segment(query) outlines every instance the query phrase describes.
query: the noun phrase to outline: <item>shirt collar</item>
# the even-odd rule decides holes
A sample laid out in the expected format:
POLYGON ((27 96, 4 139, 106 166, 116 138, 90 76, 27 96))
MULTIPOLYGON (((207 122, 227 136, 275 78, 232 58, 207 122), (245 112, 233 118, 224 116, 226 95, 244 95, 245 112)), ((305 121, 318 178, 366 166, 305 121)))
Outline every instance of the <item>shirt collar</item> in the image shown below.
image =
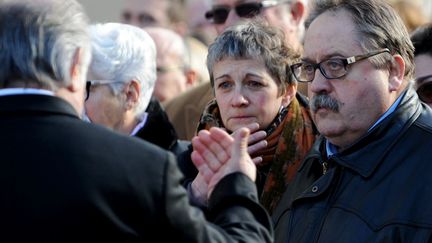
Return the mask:
MULTIPOLYGON (((387 117, 395 111, 397 107, 400 103, 404 95, 400 95, 398 98, 388 110, 368 129, 368 132, 378 125, 379 124, 387 117)), ((326 139, 326 146, 327 158, 334 154, 335 154, 338 152, 336 146, 332 144, 326 139)))
POLYGON ((148 113, 146 112, 145 111, 141 117, 140 116, 140 121, 133 130, 130 135, 131 136, 132 136, 136 135, 141 128, 144 127, 145 124, 148 116, 148 113))
POLYGON ((30 88, 3 88, 5 89, 0 89, 0 96, 15 95, 35 94, 38 95, 45 95, 54 96, 54 94, 52 91, 40 89, 30 88))

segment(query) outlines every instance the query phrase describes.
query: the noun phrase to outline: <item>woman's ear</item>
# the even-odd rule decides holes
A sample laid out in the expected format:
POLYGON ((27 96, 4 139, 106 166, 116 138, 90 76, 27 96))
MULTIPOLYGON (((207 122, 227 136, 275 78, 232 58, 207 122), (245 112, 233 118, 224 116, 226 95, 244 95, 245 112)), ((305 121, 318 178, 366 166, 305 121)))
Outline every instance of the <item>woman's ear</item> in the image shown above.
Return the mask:
POLYGON ((287 86, 285 91, 282 95, 282 106, 287 107, 291 102, 294 98, 296 94, 297 90, 297 83, 290 85, 287 86))
POLYGON ((402 57, 398 54, 394 54, 396 55, 393 55, 393 60, 391 63, 389 75, 389 91, 391 92, 395 91, 399 91, 402 86, 403 88, 403 83, 405 72, 405 62, 402 57))
POLYGON ((126 109, 130 110, 137 106, 139 99, 141 90, 140 89, 140 83, 135 80, 132 80, 125 86, 124 91, 126 95, 126 109))

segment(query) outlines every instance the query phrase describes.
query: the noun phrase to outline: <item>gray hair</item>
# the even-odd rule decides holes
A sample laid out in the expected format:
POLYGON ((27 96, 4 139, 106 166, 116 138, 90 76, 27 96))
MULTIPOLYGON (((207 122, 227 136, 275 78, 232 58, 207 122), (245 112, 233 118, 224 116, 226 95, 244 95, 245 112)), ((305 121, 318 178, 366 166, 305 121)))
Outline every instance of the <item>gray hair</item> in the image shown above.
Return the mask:
MULTIPOLYGON (((325 12, 330 11, 334 12, 344 10, 349 12, 357 30, 357 39, 359 44, 365 51, 376 50, 382 48, 388 48, 392 54, 400 54, 405 62, 405 80, 412 80, 414 73, 414 49, 407 30, 403 22, 395 10, 384 0, 321 0, 316 2, 306 22, 306 29, 320 15, 325 12)), ((370 58, 371 63, 377 68, 389 67, 391 60, 389 55, 379 55, 374 57, 370 58)))
POLYGON ((285 44, 285 39, 284 34, 280 29, 270 26, 264 22, 259 20, 249 20, 226 29, 222 34, 218 36, 215 40, 209 47, 207 59, 207 66, 210 76, 211 85, 214 86, 213 68, 216 63, 225 59, 230 58, 242 60, 243 59, 260 59, 264 61, 266 68, 273 78, 278 82, 279 92, 281 95, 285 92, 287 85, 294 85, 296 82, 291 73, 290 65, 299 62, 300 54, 285 44))
POLYGON ((77 50, 81 47, 82 61, 80 69, 84 81, 90 59, 90 43, 87 31, 88 19, 80 4, 74 0, 66 0, 62 1, 48 0, 41 2, 26 0, 15 0, 11 1, 0 1, 0 62, 2 66, 0 70, 0 87, 13 87, 16 81, 26 82, 24 84, 55 91, 70 84, 71 80, 70 72, 72 63, 77 50))
POLYGON ((114 93, 119 94, 124 85, 132 80, 134 80, 141 84, 141 91, 139 103, 134 112, 137 117, 144 113, 150 101, 153 91, 156 79, 156 50, 155 45, 151 37, 142 29, 138 27, 126 24, 114 23, 106 23, 104 24, 95 24, 90 26, 90 32, 92 43, 92 61, 88 72, 101 79, 119 81, 121 85, 114 83, 110 85, 114 93))

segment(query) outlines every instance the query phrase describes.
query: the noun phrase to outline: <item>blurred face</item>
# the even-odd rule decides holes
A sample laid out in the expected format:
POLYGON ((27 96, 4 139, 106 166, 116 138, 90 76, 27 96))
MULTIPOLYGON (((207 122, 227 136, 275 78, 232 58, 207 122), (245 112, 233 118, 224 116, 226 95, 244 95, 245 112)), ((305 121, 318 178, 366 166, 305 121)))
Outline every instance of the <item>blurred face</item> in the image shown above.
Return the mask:
POLYGON ((421 100, 428 104, 428 105, 432 107, 432 72, 431 68, 432 64, 432 57, 427 54, 422 54, 414 57, 415 65, 415 74, 416 82, 415 86, 421 100))
MULTIPOLYGON (((309 87, 312 109, 312 116, 320 132, 333 144, 342 148, 348 146, 365 133, 391 105, 397 96, 390 96, 393 88, 389 81, 389 71, 374 68, 368 58, 347 66, 348 72, 344 77, 337 79, 326 79, 319 70, 315 70, 315 76, 309 87)), ((356 41, 356 33, 354 24, 347 12, 342 10, 335 12, 325 12, 313 21, 306 33, 304 47, 305 51, 303 61, 315 64, 331 58, 345 58, 357 55, 365 54, 356 41)), ((389 55, 387 52, 379 55, 389 55)))
POLYGON ((184 73, 183 68, 179 66, 166 64, 164 65, 158 66, 159 68, 157 75, 157 79, 155 85, 154 92, 153 90, 153 95, 158 98, 159 101, 164 102, 168 101, 175 97, 186 90, 186 77, 184 73))
POLYGON ((288 91, 282 96, 279 95, 277 82, 270 75, 266 69, 263 61, 254 59, 238 60, 226 59, 216 63, 213 70, 215 95, 219 108, 222 120, 224 125, 228 130, 233 131, 248 124, 255 122, 259 124, 261 129, 267 128, 277 115, 282 105, 287 106, 289 102, 287 97, 288 91))
POLYGON ((168 8, 167 1, 161 0, 125 0, 122 16, 122 22, 128 24, 134 25, 139 27, 154 26, 162 26, 166 27, 169 26, 169 20, 166 13, 168 8))
MULTIPOLYGON (((288 43, 295 47, 299 45, 300 41, 299 40, 300 38, 297 30, 298 30, 300 24, 300 20, 303 16, 303 8, 295 19, 292 14, 292 10, 286 4, 280 4, 270 7, 261 9, 257 16, 265 19, 270 25, 281 28, 284 32, 288 43)), ((234 9, 237 6, 241 6, 242 3, 251 3, 262 2, 264 1, 256 0, 213 0, 212 5, 213 9, 220 7, 231 8, 226 19, 224 23, 215 23, 214 25, 218 34, 220 34, 228 27, 232 26, 245 19, 245 18, 239 16, 234 9)), ((304 7, 303 5, 300 6, 304 7)))
POLYGON ((85 102, 85 111, 86 115, 91 122, 105 126, 114 130, 118 130, 122 127, 125 110, 123 105, 124 103, 121 98, 121 95, 115 96, 112 90, 108 84, 96 84, 90 86, 88 98, 85 102))
POLYGON ((168 101, 175 97, 186 90, 187 86, 187 80, 184 72, 184 68, 179 64, 181 63, 177 55, 172 55, 166 52, 158 52, 157 57, 157 78, 154 89, 153 94, 159 101, 163 102, 168 101))

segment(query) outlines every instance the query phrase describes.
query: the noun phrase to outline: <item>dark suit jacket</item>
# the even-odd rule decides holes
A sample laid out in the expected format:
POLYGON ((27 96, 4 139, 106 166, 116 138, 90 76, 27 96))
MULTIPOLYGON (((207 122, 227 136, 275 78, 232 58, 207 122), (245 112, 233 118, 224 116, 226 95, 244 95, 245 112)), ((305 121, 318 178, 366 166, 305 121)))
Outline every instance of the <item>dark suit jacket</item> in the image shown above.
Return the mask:
POLYGON ((185 190, 179 183, 181 176, 172 153, 163 150, 142 140, 118 134, 96 125, 87 123, 80 120, 71 106, 61 98, 38 95, 0 96, 0 242, 168 242, 171 238, 178 242, 230 242, 235 238, 244 242, 270 241, 272 233, 268 216, 258 204, 254 183, 245 176, 239 173, 228 175, 218 185, 209 201, 212 224, 208 223, 199 209, 189 206, 185 190), (230 232, 223 230, 222 226, 231 228, 230 232))

